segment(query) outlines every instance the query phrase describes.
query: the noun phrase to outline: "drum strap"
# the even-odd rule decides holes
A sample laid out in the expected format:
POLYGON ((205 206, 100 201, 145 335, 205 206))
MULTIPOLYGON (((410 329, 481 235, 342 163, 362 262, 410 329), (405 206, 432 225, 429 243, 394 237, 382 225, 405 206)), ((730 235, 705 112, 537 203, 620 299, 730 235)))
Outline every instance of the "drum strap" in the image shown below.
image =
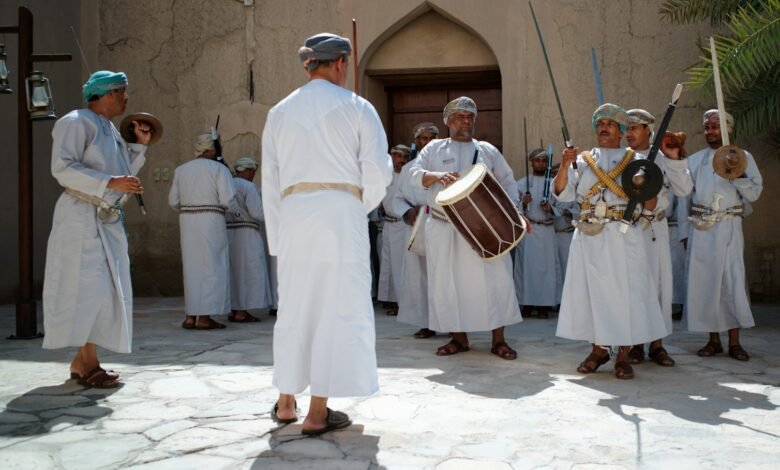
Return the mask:
POLYGON ((472 165, 476 165, 477 160, 479 151, 479 145, 480 144, 476 143, 476 147, 473 158, 472 163, 472 165))
POLYGON ((600 180, 591 187, 584 199, 586 201, 600 192, 605 187, 622 199, 630 199, 620 186, 616 183, 615 178, 621 174, 633 159, 634 155, 634 151, 629 149, 620 163, 608 173, 598 167, 590 152, 583 152, 583 157, 587 164, 598 178, 600 180))

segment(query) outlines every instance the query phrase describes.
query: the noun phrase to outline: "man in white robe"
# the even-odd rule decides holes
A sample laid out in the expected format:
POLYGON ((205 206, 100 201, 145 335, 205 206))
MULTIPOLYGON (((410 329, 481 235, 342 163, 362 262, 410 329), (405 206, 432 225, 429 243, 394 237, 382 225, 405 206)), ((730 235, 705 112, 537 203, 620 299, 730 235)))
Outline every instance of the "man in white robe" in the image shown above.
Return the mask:
POLYGON ((559 278, 555 231, 553 225, 553 210, 549 190, 549 182, 545 177, 549 157, 543 148, 533 150, 528 157, 531 162, 532 174, 517 180, 517 191, 521 193, 524 215, 533 225, 533 230, 525 236, 515 251, 514 282, 518 302, 522 307, 523 316, 529 316, 534 309, 539 319, 549 318, 549 313, 558 301, 556 293, 557 283, 559 278))
POLYGON ((151 128, 147 122, 134 122, 135 143, 126 143, 110 120, 125 113, 127 99, 127 76, 122 72, 98 71, 91 75, 82 89, 87 108, 72 111, 58 120, 54 126, 51 167, 52 174, 65 191, 59 198, 54 210, 52 230, 48 241, 43 292, 44 348, 79 347, 70 367, 71 376, 86 386, 102 388, 115 386, 119 383, 118 374, 100 368, 96 345, 122 354, 131 352, 133 303, 127 240, 123 216, 112 222, 98 219, 96 206, 115 206, 125 194, 143 194, 142 182, 135 176, 145 162, 145 152, 151 137, 151 128))
POLYGON ((381 207, 384 214, 384 221, 382 233, 382 258, 380 264, 381 268, 379 282, 380 289, 377 300, 392 304, 387 311, 387 315, 392 316, 398 315, 398 303, 403 295, 402 288, 402 272, 407 240, 409 236, 410 228, 403 220, 403 213, 395 213, 393 206, 393 200, 399 186, 401 170, 409 160, 411 149, 404 145, 395 145, 390 152, 394 167, 392 182, 387 188, 381 207))
MULTIPOLYGON (((688 196, 694 187, 685 160, 680 157, 680 147, 667 148, 667 153, 658 152, 655 162, 661 169, 664 177, 664 183, 657 197, 657 202, 654 210, 642 215, 641 225, 644 231, 648 250, 649 267, 658 292, 658 301, 664 315, 667 334, 671 334, 673 329, 672 310, 673 279, 672 274, 672 263, 669 240, 669 231, 666 214, 670 211, 670 195, 675 194, 681 197, 688 196)), ((655 117, 647 111, 642 109, 627 110, 629 118, 629 124, 626 134, 626 139, 631 149, 644 156, 648 156, 654 132, 655 117)), ((672 367, 675 363, 662 344, 662 338, 651 342, 648 349, 648 357, 660 366, 672 367)), ((638 364, 644 360, 644 344, 633 345, 629 353, 629 363, 638 364)))
MULTIPOLYGON (((578 218, 578 210, 579 206, 574 201, 564 203, 553 197, 553 226, 556 233, 556 257, 559 265, 558 272, 558 278, 556 284, 556 306, 560 306, 563 287, 571 243, 575 229, 572 223, 573 219, 578 218)), ((553 179, 557 174, 560 164, 553 165, 553 179)))
MULTIPOLYGON (((404 244, 404 256, 400 291, 398 321, 416 326, 421 328, 414 334, 414 338, 423 339, 435 336, 436 332, 428 328, 429 323, 428 306, 428 287, 426 261, 424 254, 407 249, 407 240, 404 244)), ((397 214, 402 214, 403 219, 409 228, 414 226, 421 208, 427 209, 427 190, 413 185, 410 172, 412 165, 406 164, 401 171, 399 178, 399 184, 393 200, 393 211, 397 214)), ((439 135, 439 130, 433 123, 425 122, 414 127, 415 147, 418 152, 439 135)), ((418 229, 418 237, 424 237, 424 219, 418 229)))
MULTIPOLYGON (((755 326, 748 295, 744 261, 744 241, 742 229, 742 219, 747 204, 755 202, 762 192, 762 178, 753 156, 746 151, 747 167, 744 174, 732 180, 724 179, 713 171, 713 155, 723 144, 719 114, 715 109, 705 112, 703 121, 705 138, 708 147, 688 157, 688 163, 694 183, 694 189, 691 199, 691 217, 703 223, 692 222, 688 247, 689 253, 688 290, 685 308, 688 331, 709 332, 709 341, 697 354, 707 358, 723 351, 719 333, 728 330, 729 356, 741 361, 747 361, 749 356, 739 343, 739 329, 755 326)), ((727 130, 731 133, 733 118, 726 113, 727 130)))
POLYGON ((492 334, 492 353, 506 360, 516 359, 517 353, 504 340, 504 327, 522 321, 512 278, 512 264, 509 255, 490 260, 482 259, 447 220, 442 208, 435 202, 436 196, 442 189, 456 181, 460 174, 465 174, 478 161, 485 164, 515 204, 519 205, 519 195, 512 171, 502 155, 493 145, 473 139, 473 135, 477 108, 473 100, 467 97, 460 97, 448 103, 444 110, 444 123, 448 126, 451 138, 432 141, 422 150, 410 169, 413 184, 421 188, 428 188, 428 204, 431 209, 426 225, 425 244, 429 293, 429 328, 435 331, 452 331, 452 341, 438 348, 436 355, 444 356, 469 351, 467 332, 491 330, 492 334))
POLYGON ((671 194, 670 207, 668 218, 670 251, 672 262, 673 285, 672 304, 672 318, 680 321, 687 294, 687 245, 690 228, 688 218, 690 197, 681 198, 671 194))
POLYGON ((217 154, 212 132, 199 134, 195 143, 196 158, 176 168, 168 200, 170 207, 179 212, 179 216, 186 317, 181 326, 186 329, 220 329, 226 326, 212 319, 211 315, 227 314, 231 309, 229 251, 225 214, 229 210, 236 211, 233 179, 227 166, 216 161, 217 154))
POLYGON ((316 435, 350 425, 351 421, 345 413, 327 409, 328 397, 368 396, 378 390, 367 220, 366 215, 381 202, 392 177, 392 165, 387 152, 387 139, 377 112, 368 101, 343 88, 347 80, 351 47, 349 40, 332 34, 322 33, 308 39, 298 53, 310 81, 270 109, 263 133, 262 188, 270 254, 278 256, 279 309, 274 331, 274 384, 281 393, 270 415, 279 423, 297 421, 295 395, 310 387, 311 401, 302 428, 304 435, 316 435))
POLYGON ((235 201, 238 212, 226 212, 226 220, 229 245, 231 293, 231 313, 228 317, 228 321, 242 323, 260 321, 248 312, 249 309, 264 309, 273 303, 265 252, 265 243, 260 228, 264 218, 260 192, 253 182, 258 166, 257 162, 249 157, 242 157, 236 162, 233 182, 235 190, 235 201))
MULTIPOLYGON (((599 147, 578 156, 577 148, 570 148, 563 151, 561 168, 554 181, 556 198, 563 202, 578 201, 581 211, 571 246, 556 335, 561 337, 592 342, 592 352, 576 369, 581 373, 593 373, 610 358, 607 346, 619 346, 614 372, 618 379, 629 379, 635 376, 628 359, 630 345, 651 341, 666 336, 667 332, 658 299, 656 284, 647 268, 649 261, 643 230, 634 223, 627 226, 620 221, 626 208, 627 198, 620 186, 620 175, 627 164, 643 156, 621 146, 621 139, 628 126, 628 117, 625 110, 614 104, 604 104, 597 109, 592 119, 599 147), (571 166, 576 159, 577 171, 571 166)), ((653 211, 656 201, 652 199, 644 203, 643 211, 653 211)))

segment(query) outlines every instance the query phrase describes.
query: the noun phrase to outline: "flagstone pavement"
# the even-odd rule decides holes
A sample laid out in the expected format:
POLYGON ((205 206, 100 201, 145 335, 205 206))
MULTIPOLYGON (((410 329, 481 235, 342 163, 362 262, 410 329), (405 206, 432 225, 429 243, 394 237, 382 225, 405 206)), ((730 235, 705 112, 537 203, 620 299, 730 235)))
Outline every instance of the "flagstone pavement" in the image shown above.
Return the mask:
MULTIPOLYGON (((370 397, 330 400, 331 407, 350 413, 354 426, 316 438, 302 437, 300 423, 279 427, 268 416, 277 394, 272 384, 272 318, 262 312, 260 324, 229 324, 226 330, 194 331, 181 329, 183 300, 179 298, 135 299, 134 353, 126 355, 100 351, 104 364, 122 375, 124 387, 106 390, 83 388, 68 378, 68 364, 75 350, 42 350, 40 340, 5 340, 14 330, 14 306, 0 308, 0 469, 313 469, 377 469, 686 468, 780 468, 780 305, 754 305, 758 327, 743 332, 743 344, 753 357, 745 364, 723 355, 703 359, 694 354, 706 341, 705 335, 685 332, 679 321, 674 323, 678 331, 664 342, 678 366, 666 369, 649 362, 635 367, 636 379, 622 382, 612 376, 612 361, 588 377, 574 370, 590 349, 588 344, 555 338, 556 317, 546 320, 530 318, 507 329, 507 337, 519 354, 517 361, 504 361, 489 353, 489 333, 472 334, 472 351, 444 358, 432 354, 447 338, 443 335, 423 340, 411 338, 415 328, 398 323, 377 306, 376 315, 380 392, 370 397)), ((304 414, 309 400, 299 396, 298 402, 304 414)))

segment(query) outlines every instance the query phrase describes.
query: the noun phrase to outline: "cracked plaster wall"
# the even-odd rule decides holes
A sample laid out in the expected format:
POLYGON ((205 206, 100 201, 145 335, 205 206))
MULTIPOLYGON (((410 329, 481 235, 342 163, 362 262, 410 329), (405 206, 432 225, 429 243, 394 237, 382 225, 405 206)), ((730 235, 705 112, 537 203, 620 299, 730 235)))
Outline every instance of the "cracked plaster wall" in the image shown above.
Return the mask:
MULTIPOLYGON (((146 189, 145 200, 150 213, 143 219, 132 201, 129 205, 128 221, 135 295, 180 295, 182 291, 178 215, 166 206, 170 181, 154 181, 154 169, 172 169, 191 158, 191 137, 209 127, 219 114, 226 159, 233 161, 243 154, 259 154, 260 137, 268 109, 306 80, 295 53, 305 36, 325 30, 351 36, 351 18, 357 18, 361 74, 378 50, 385 56, 405 52, 380 49, 409 22, 431 10, 481 39, 490 49, 501 70, 503 91, 503 130, 505 154, 518 178, 523 174, 521 118, 528 116, 529 141, 554 142, 560 151, 560 121, 527 3, 510 0, 475 2, 468 0, 396 0, 388 3, 375 0, 256 0, 250 8, 235 0, 81 0, 81 41, 93 68, 126 70, 130 79, 128 111, 152 111, 165 124, 165 138, 149 150, 147 164, 140 174, 146 189), (248 100, 248 72, 250 63, 254 71, 255 102, 248 100)), ((674 26, 662 22, 656 11, 662 1, 596 0, 534 1, 574 141, 583 149, 594 144, 589 118, 597 103, 591 68, 590 47, 596 48, 606 98, 627 108, 643 107, 661 117, 675 83, 685 81, 685 69, 697 59, 696 36, 712 34, 708 25, 674 26)), ((752 215, 745 222, 747 268, 754 290, 777 295, 780 228, 770 223, 779 194, 768 184, 752 215)), ((688 132, 691 152, 704 146, 700 122, 702 110, 712 107, 713 100, 688 89, 682 99, 671 127, 688 132)), ((45 165, 38 165, 35 174, 52 194, 43 197, 41 235, 36 238, 36 279, 41 280, 43 253, 56 191, 45 165)), ((757 138, 740 143, 754 152, 766 182, 778 179, 777 151, 757 138)), ((60 115, 79 105, 78 88, 69 83, 67 90, 56 87, 60 115)), ((381 87, 368 90, 383 118, 387 118, 381 87)), ((70 31, 53 20, 59 44, 71 44, 70 31)), ((49 135, 36 130, 36 154, 51 144, 49 135)), ((12 205, 3 206, 3 219, 16 221, 12 205)), ((8 245, 15 245, 15 234, 7 234, 8 245)), ((9 299, 11 287, 5 286, 2 295, 9 299)), ((77 53, 74 46, 60 52, 77 53)))

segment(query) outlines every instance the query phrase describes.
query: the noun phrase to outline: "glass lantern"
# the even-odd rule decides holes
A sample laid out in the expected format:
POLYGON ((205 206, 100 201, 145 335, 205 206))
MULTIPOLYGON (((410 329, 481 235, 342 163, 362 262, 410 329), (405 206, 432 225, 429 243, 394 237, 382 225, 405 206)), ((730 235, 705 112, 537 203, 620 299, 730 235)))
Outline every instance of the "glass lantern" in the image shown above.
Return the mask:
POLYGON ((31 120, 45 120, 56 119, 54 104, 49 81, 40 71, 33 71, 26 80, 27 104, 31 120))
POLYGON ((8 82, 9 71, 7 67, 7 56, 4 44, 0 44, 0 94, 9 94, 13 92, 8 82))

